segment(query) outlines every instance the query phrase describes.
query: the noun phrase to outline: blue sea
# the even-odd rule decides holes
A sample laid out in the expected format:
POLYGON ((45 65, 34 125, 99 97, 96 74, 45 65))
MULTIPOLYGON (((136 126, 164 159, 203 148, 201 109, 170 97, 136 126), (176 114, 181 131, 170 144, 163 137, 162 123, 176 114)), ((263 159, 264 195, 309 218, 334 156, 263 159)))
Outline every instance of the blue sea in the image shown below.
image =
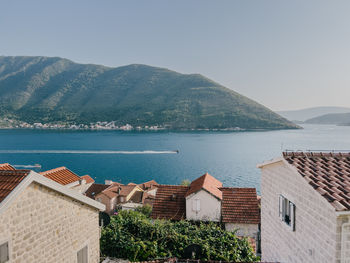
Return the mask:
POLYGON ((302 130, 261 131, 257 132, 134 132, 112 131, 63 131, 41 130, 0 130, 0 163, 8 162, 15 165, 23 165, 38 164, 42 165, 42 171, 61 166, 65 166, 80 175, 88 174, 99 183, 103 183, 105 179, 126 183, 132 182, 139 183, 153 179, 162 184, 178 184, 184 179, 192 180, 207 172, 219 179, 225 186, 254 187, 260 190, 260 173, 256 165, 265 161, 281 155, 281 150, 346 150, 350 150, 350 127, 319 125, 304 125, 302 130), (92 153, 88 154, 76 153, 40 153, 30 152, 35 150, 80 151, 118 151, 119 153, 111 153, 102 154, 92 153), (158 153, 147 153, 141 154, 131 153, 129 152, 154 151, 158 153), (170 153, 166 151, 179 150, 179 153, 170 153), (26 153, 15 153, 19 150, 26 150, 26 153))

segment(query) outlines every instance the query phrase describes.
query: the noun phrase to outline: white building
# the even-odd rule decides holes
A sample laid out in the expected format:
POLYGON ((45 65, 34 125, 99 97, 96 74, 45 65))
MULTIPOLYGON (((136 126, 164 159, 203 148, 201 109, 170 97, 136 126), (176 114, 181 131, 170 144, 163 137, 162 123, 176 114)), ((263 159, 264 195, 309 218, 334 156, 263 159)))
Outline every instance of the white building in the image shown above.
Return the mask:
POLYGON ((262 171, 261 192, 261 235, 262 261, 293 262, 314 262, 341 263, 350 262, 350 154, 314 153, 284 153, 282 157, 264 163, 258 166, 262 171))

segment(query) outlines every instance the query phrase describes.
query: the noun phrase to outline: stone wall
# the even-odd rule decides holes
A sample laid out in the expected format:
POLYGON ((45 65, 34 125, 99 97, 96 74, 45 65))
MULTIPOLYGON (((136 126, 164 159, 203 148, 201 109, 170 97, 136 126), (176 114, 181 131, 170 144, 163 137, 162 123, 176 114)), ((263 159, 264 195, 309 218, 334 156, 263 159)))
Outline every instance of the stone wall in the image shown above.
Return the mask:
POLYGON ((303 177, 284 163, 280 162, 262 167, 262 176, 261 191, 262 195, 261 204, 261 216, 262 260, 274 262, 325 262, 329 263, 336 262, 340 262, 337 251, 337 221, 334 209, 326 200, 307 183, 303 177), (279 218, 279 195, 281 194, 295 204, 295 231, 292 231, 290 227, 279 218))
POLYGON ((81 203, 50 189, 35 183, 33 183, 24 190, 0 216, 0 242, 9 241, 10 259, 10 263, 38 263, 42 262, 49 263, 54 263, 61 262, 72 263, 77 262, 77 251, 87 245, 89 256, 89 263, 99 263, 99 244, 100 232, 98 218, 98 210, 81 203))
POLYGON ((228 231, 235 231, 236 229, 236 235, 239 236, 243 236, 248 237, 257 238, 258 230, 258 224, 241 224, 225 223, 225 229, 228 231))

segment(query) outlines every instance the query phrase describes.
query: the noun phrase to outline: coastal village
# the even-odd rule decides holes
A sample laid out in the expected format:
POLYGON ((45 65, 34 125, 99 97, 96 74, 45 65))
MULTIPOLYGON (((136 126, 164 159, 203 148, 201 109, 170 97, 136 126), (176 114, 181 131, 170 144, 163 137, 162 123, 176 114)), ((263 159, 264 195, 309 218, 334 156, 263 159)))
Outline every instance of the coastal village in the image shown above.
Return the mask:
MULTIPOLYGON (((153 180, 136 184, 132 182, 125 184, 108 180, 103 184, 96 183, 90 175, 78 175, 65 166, 42 172, 16 169, 13 165, 6 163, 0 164, 0 262, 76 262, 80 263, 93 262, 120 262, 110 257, 101 258, 100 247, 101 230, 109 220, 122 211, 134 211, 144 207, 151 207, 150 218, 154 220, 200 222, 211 222, 249 242, 250 249, 260 258, 261 262, 348 262, 350 253, 349 239, 350 233, 350 153, 294 152, 284 152, 281 156, 257 165, 261 172, 261 196, 257 196, 256 188, 228 187, 207 172, 185 185, 162 185, 153 180)), ((153 258, 159 262, 181 262, 181 259, 167 258, 153 258)), ((196 248, 191 253, 195 256, 196 248)))

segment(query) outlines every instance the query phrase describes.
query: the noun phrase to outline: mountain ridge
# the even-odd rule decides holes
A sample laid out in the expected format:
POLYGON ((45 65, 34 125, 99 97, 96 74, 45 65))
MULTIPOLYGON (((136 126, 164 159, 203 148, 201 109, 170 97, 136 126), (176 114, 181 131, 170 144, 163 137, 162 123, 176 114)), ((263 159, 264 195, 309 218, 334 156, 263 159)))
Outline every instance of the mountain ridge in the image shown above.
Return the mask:
POLYGON ((339 113, 327 114, 323 115, 313 118, 306 120, 305 123, 310 124, 321 124, 340 125, 344 125, 349 126, 350 124, 350 111, 347 113, 339 113))
POLYGON ((277 111, 276 113, 280 114, 282 116, 291 121, 295 121, 302 122, 306 121, 309 119, 315 118, 326 114, 341 113, 345 113, 350 112, 350 106, 349 108, 345 107, 329 106, 321 106, 317 107, 314 107, 297 110, 283 111, 277 111))
POLYGON ((0 115, 30 122, 52 122, 59 121, 87 123, 97 121, 116 121, 121 124, 129 123, 133 125, 168 125, 174 129, 223 128, 238 127, 248 129, 271 129, 298 128, 296 125, 281 117, 264 106, 199 74, 183 74, 167 69, 140 64, 132 64, 114 68, 95 64, 80 64, 67 59, 56 57, 28 56, 0 56, 0 115))

